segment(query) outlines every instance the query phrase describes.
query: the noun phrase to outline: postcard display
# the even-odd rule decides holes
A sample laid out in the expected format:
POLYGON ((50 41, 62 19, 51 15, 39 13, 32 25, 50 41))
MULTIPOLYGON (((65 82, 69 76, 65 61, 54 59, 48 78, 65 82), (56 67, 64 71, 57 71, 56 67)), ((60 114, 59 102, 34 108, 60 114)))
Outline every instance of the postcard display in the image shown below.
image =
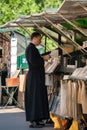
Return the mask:
POLYGON ((50 108, 51 112, 55 114, 64 118, 73 118, 77 120, 82 114, 87 114, 87 66, 84 67, 76 68, 74 72, 67 78, 69 79, 62 79, 60 82, 60 89, 59 94, 52 99, 51 97, 51 103, 50 108), (53 102, 53 106, 51 106, 52 104, 53 102))
POLYGON ((45 63, 45 80, 46 78, 45 83, 46 87, 47 85, 48 93, 48 98, 50 98, 50 95, 54 93, 55 85, 55 83, 58 79, 57 75, 56 77, 54 73, 57 67, 60 63, 60 56, 58 54, 58 50, 53 50, 55 51, 52 51, 50 55, 51 55, 51 58, 47 61, 45 63))
MULTIPOLYGON (((81 67, 76 69, 72 74, 70 77, 70 79, 69 83, 71 80, 71 84, 73 84, 74 82, 76 89, 75 87, 76 91, 75 89, 76 95, 77 96, 73 98, 76 98, 75 105, 76 108, 75 108, 77 112, 76 113, 77 117, 79 115, 79 111, 81 113, 82 111, 83 114, 87 114, 87 66, 84 67, 81 67)), ((72 86, 71 91, 72 93, 73 87, 74 86, 71 85, 72 86)))
POLYGON ((64 77, 59 79, 55 78, 54 74, 55 69, 58 65, 60 63, 59 56, 54 58, 53 58, 48 61, 45 65, 46 81, 46 83, 45 84, 51 88, 49 99, 49 107, 50 111, 56 115, 57 115, 64 118, 71 118, 78 119, 81 114, 87 114, 87 66, 78 68, 75 68, 75 70, 65 78, 64 77), (55 86, 55 82, 56 80, 60 80, 60 86, 57 94, 55 94, 54 90, 55 86))
POLYGON ((45 83, 48 89, 48 93, 49 97, 48 95, 49 105, 49 109, 53 114, 60 115, 63 117, 65 117, 67 114, 67 106, 66 102, 67 94, 66 95, 67 91, 66 93, 67 89, 67 81, 65 81, 61 80, 61 78, 60 74, 55 75, 56 69, 60 63, 61 62, 60 59, 61 61, 61 56, 58 55, 58 50, 54 50, 56 51, 52 51, 51 54, 51 59, 47 62, 45 64, 45 71, 46 81, 45 83), (59 83, 59 84, 56 83, 60 82, 59 83))

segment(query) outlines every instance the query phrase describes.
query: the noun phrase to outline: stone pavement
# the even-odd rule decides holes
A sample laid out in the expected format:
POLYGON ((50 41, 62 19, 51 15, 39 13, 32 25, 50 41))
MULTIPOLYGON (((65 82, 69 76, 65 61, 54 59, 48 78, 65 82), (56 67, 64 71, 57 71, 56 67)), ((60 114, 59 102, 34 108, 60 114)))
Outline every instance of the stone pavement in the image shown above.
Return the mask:
POLYGON ((51 125, 46 125, 45 127, 41 128, 29 128, 28 122, 26 122, 25 115, 25 111, 21 109, 14 107, 13 107, 8 108, 10 107, 7 108, 3 109, 5 108, 0 108, 0 130, 50 130, 48 129, 53 130, 53 126, 51 125))

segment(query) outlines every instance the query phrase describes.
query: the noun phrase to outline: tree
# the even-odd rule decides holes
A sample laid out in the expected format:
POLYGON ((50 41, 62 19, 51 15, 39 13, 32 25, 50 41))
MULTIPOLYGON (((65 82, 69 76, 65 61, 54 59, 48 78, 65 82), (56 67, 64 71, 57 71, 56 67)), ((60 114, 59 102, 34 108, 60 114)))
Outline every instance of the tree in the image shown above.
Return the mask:
POLYGON ((20 0, 22 1, 18 0, 13 1, 15 0, 2 0, 0 3, 0 25, 1 25, 9 21, 19 17, 21 15, 30 15, 32 12, 32 14, 41 12, 45 10, 47 8, 58 8, 60 4, 61 4, 63 0, 49 0, 51 1, 45 0, 20 0))

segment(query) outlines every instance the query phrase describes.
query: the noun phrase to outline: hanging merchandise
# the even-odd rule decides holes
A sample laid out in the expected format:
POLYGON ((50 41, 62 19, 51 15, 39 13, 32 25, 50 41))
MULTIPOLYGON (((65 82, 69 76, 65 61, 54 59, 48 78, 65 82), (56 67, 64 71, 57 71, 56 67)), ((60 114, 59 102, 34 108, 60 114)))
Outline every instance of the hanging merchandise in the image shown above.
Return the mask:
POLYGON ((66 102, 67 106, 67 116, 70 117, 71 117, 72 111, 71 112, 72 102, 72 89, 71 85, 72 87, 71 82, 72 84, 71 80, 68 81, 67 90, 67 95, 66 100, 67 98, 66 102))
POLYGON ((60 114, 63 116, 67 116, 67 110, 66 101, 67 87, 67 80, 61 80, 61 97, 60 110, 60 114))
POLYGON ((85 82, 84 81, 80 81, 82 82, 82 89, 81 96, 82 106, 82 110, 84 114, 87 114, 87 87, 85 82))
POLYGON ((65 83, 66 82, 61 80, 61 86, 59 92, 57 96, 52 94, 50 99, 49 106, 50 104, 49 108, 50 106, 50 111, 55 114, 58 115, 63 116, 67 116, 66 102, 66 92, 67 88, 66 90, 67 86, 67 82, 65 83))
POLYGON ((78 80, 78 104, 81 104, 81 95, 82 89, 81 80, 78 80))
POLYGON ((51 111, 52 105, 54 98, 54 97, 53 93, 50 94, 49 103, 49 111, 51 111))
POLYGON ((78 82, 78 93, 77 97, 78 95, 77 103, 78 107, 77 105, 77 115, 78 119, 80 119, 82 115, 82 104, 81 97, 82 87, 81 80, 76 81, 78 82))
POLYGON ((68 81, 67 90, 67 102, 66 100, 67 104, 67 116, 70 117, 74 117, 72 118, 77 119, 77 115, 78 113, 77 112, 78 106, 77 102, 78 104, 78 95, 77 97, 78 93, 78 85, 76 81, 72 82, 71 80, 68 81))
POLYGON ((77 97, 78 91, 77 93, 78 87, 77 82, 72 82, 72 117, 75 119, 77 119, 77 97))
POLYGON ((49 101, 49 108, 51 112, 57 115, 60 114, 60 99, 61 101, 60 96, 61 98, 60 91, 58 95, 59 96, 52 94, 51 97, 49 101))

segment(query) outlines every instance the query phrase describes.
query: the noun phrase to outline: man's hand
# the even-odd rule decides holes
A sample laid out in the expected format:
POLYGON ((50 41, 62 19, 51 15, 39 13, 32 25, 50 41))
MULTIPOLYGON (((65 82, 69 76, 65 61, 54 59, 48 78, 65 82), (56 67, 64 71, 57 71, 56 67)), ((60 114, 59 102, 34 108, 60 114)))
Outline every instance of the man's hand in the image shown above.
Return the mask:
POLYGON ((50 55, 45 55, 41 57, 46 61, 47 61, 51 58, 50 55))

